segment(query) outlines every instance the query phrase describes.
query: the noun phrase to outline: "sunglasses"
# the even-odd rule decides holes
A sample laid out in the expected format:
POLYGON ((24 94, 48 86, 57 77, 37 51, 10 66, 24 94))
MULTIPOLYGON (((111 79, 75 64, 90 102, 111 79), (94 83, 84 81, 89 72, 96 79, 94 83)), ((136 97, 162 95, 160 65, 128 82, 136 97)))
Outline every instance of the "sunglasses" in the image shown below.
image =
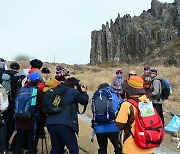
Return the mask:
POLYGON ((138 75, 134 74, 130 73, 129 76, 136 76, 138 75))
POLYGON ((116 72, 116 74, 122 74, 122 72, 116 72))

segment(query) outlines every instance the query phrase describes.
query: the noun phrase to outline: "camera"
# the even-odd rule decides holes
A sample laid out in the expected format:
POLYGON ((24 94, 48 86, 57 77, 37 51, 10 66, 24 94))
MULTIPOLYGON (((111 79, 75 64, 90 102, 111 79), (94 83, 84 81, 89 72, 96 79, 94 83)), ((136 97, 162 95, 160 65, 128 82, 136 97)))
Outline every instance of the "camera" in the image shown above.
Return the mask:
POLYGON ((77 89, 80 93, 84 93, 83 92, 81 88, 81 84, 78 84, 77 89))

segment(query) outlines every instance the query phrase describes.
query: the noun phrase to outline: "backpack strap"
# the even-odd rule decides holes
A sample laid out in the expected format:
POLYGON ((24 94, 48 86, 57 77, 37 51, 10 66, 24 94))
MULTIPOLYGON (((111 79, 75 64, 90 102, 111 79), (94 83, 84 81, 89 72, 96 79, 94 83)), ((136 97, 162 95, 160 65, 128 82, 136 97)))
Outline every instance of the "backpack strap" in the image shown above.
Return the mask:
POLYGON ((132 98, 128 98, 130 99, 126 100, 138 109, 138 102, 132 98))
MULTIPOLYGON (((132 98, 130 98, 127 101, 132 104, 134 106, 138 109, 138 102, 132 98)), ((131 125, 133 124, 131 123, 131 125, 128 123, 127 127, 128 126, 128 128, 133 138, 134 138, 134 134, 132 132, 131 129, 132 128, 131 125)), ((130 112, 134 112, 130 110, 130 112)), ((134 117, 134 118, 136 118, 134 117)), ((136 115, 135 115, 136 116, 136 115)), ((135 120, 135 119, 134 119, 135 120)))

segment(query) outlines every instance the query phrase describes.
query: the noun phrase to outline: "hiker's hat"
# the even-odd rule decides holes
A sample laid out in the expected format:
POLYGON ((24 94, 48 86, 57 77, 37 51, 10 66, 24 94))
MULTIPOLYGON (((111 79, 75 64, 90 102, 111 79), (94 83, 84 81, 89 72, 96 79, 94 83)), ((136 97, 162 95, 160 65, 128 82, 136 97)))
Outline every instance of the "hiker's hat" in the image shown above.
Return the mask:
POLYGON ((131 70, 129 73, 129 75, 137 75, 136 71, 135 70, 131 70))
POLYGON ((137 76, 131 76, 127 82, 124 82, 121 84, 124 91, 128 93, 130 95, 145 94, 146 92, 143 87, 143 79, 141 77, 137 76))
POLYGON ((69 71, 63 67, 59 65, 57 66, 56 67, 56 71, 57 69, 55 78, 59 76, 70 76, 69 71))
POLYGON ((118 68, 116 71, 116 74, 120 73, 124 73, 123 72, 122 68, 118 68))
POLYGON ((20 65, 16 62, 12 62, 10 65, 11 70, 12 69, 19 70, 20 69, 20 65))
POLYGON ((51 73, 49 69, 47 67, 43 67, 45 68, 42 68, 41 72, 44 73, 51 73))
POLYGON ((145 66, 144 68, 144 72, 146 70, 150 70, 150 67, 149 66, 145 66))
POLYGON ((35 82, 36 81, 40 81, 41 79, 41 77, 39 73, 37 72, 32 72, 32 73, 28 75, 28 77, 31 81, 35 82))
POLYGON ((157 74, 157 69, 152 68, 150 71, 150 73, 154 73, 157 74))

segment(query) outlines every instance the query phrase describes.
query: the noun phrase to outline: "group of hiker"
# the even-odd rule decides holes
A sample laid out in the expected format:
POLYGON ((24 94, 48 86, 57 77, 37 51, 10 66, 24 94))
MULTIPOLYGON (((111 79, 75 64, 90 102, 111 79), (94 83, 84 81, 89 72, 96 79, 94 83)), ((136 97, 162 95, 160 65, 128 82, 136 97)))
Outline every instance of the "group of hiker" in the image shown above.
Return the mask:
MULTIPOLYGON (((78 117, 79 110, 78 103, 84 106, 84 113, 89 100, 86 86, 80 84, 80 80, 70 76, 70 72, 65 68, 60 65, 56 65, 56 73, 52 79, 51 72, 48 67, 43 67, 43 62, 37 58, 30 61, 30 68, 25 69, 20 72, 20 65, 16 62, 10 63, 10 69, 6 66, 6 62, 1 57, 0 62, 0 136, 0 153, 4 153, 11 150, 15 154, 19 154, 25 152, 32 154, 38 153, 37 147, 39 138, 46 138, 44 128, 46 126, 50 136, 51 142, 50 154, 57 154, 64 153, 65 146, 71 154, 78 154, 79 150, 77 138, 76 134, 79 132, 78 117)), ((145 66, 143 76, 138 76, 135 70, 130 71, 126 80, 124 77, 122 67, 116 70, 116 75, 110 84, 102 82, 92 96, 92 128, 96 136, 99 148, 97 153, 102 154, 107 154, 108 138, 114 146, 114 152, 117 154, 125 153, 129 154, 134 153, 154 153, 154 148, 160 145, 163 139, 164 132, 163 131, 164 121, 162 105, 164 99, 167 99, 170 93, 163 96, 162 92, 164 85, 161 78, 158 77, 158 73, 156 69, 145 66), (146 132, 142 130, 138 133, 142 136, 137 139, 137 117, 142 121, 149 126, 147 131, 153 139, 151 141, 148 137, 145 142, 144 140, 146 132), (161 133, 161 135, 153 132, 155 131, 161 133), (154 136, 159 136, 159 138, 154 139, 154 136)))

